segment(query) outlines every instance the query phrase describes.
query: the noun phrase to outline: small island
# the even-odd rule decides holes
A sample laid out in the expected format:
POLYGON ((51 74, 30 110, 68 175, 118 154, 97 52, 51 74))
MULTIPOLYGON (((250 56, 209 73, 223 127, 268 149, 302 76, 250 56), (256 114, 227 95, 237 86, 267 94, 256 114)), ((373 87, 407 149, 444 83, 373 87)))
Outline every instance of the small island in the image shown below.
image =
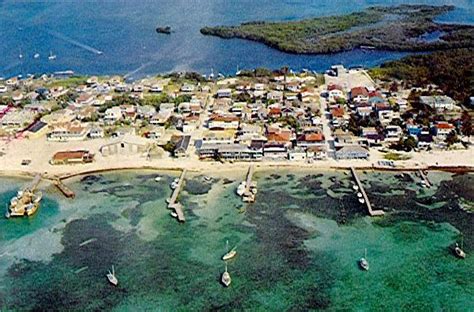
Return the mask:
POLYGON ((474 46, 474 26, 466 25, 437 23, 433 20, 440 15, 453 10, 455 6, 407 5, 402 5, 391 7, 371 7, 363 11, 339 16, 331 16, 287 22, 272 22, 258 21, 243 23, 238 26, 228 26, 206 27, 201 29, 201 34, 216 36, 226 39, 235 38, 245 39, 260 42, 284 52, 302 54, 321 54, 341 52, 359 48, 398 51, 427 51, 444 50, 456 48, 468 48, 474 46))
POLYGON ((160 26, 156 28, 156 32, 158 33, 165 34, 171 34, 172 31, 170 26, 167 26, 161 27, 160 26))

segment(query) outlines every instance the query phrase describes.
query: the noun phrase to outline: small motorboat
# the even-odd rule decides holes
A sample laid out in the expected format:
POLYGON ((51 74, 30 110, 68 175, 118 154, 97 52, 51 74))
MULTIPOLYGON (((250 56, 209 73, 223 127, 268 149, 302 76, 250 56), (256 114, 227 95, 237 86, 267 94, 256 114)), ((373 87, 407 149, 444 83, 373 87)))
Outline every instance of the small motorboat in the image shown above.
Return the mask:
POLYGON ((228 274, 227 265, 226 263, 225 268, 225 272, 222 274, 221 281, 224 286, 227 287, 231 284, 231 278, 229 272, 228 274))
POLYGON ((360 198, 364 197, 363 196, 363 194, 359 192, 358 191, 357 196, 360 198))
POLYGON ((367 260, 367 249, 365 249, 365 256, 361 258, 360 257, 359 264, 359 265, 363 270, 368 271, 369 269, 369 264, 367 260))
POLYGON ((244 181, 240 183, 238 187, 236 192, 238 196, 243 196, 243 195, 245 192, 246 186, 246 182, 244 181))
POLYGON ((154 182, 159 182, 163 179, 162 178, 161 176, 157 176, 157 178, 156 176, 154 180, 156 181, 154 182))
POLYGON ((177 218, 178 216, 178 214, 174 211, 173 210, 170 214, 173 218, 177 218))
POLYGON ((227 239, 226 244, 227 248, 227 253, 223 255, 222 260, 226 261, 231 259, 236 256, 237 252, 236 252, 235 248, 231 249, 229 249, 229 243, 227 239))
POLYGON ((366 201, 362 198, 357 199, 359 200, 359 203, 364 204, 365 202, 366 201))
POLYGON ((459 245, 457 243, 455 244, 454 253, 458 258, 465 259, 466 255, 462 248, 463 246, 463 240, 461 240, 461 247, 459 247, 459 245))
POLYGON ((112 285, 117 286, 118 284, 118 280, 115 275, 114 267, 112 264, 112 272, 109 271, 107 275, 106 275, 108 280, 112 285))
POLYGON ((35 53, 33 57, 35 58, 33 59, 37 59, 41 56, 40 55, 39 53, 35 53))

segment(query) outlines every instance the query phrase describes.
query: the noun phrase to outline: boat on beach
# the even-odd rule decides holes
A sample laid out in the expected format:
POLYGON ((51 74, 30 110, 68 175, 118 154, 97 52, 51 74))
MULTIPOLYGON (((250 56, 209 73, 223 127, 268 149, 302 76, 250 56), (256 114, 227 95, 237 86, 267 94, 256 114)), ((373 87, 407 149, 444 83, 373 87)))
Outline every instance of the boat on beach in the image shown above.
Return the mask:
POLYGON ((225 265, 225 272, 222 274, 221 279, 221 283, 226 287, 228 287, 231 283, 231 278, 229 272, 228 274, 227 266, 227 262, 225 265))
POLYGON ((112 267, 112 273, 110 270, 107 275, 106 275, 109 282, 111 284, 115 286, 119 285, 118 284, 118 280, 115 275, 114 266, 113 264, 112 267))
POLYGON ((363 270, 368 271, 369 269, 369 264, 367 260, 367 249, 365 249, 365 253, 364 257, 360 258, 359 261, 359 265, 363 270))
POLYGON ((226 261, 231 259, 236 256, 237 252, 236 253, 235 247, 231 249, 229 249, 229 243, 227 239, 226 244, 227 253, 222 256, 222 260, 226 261))

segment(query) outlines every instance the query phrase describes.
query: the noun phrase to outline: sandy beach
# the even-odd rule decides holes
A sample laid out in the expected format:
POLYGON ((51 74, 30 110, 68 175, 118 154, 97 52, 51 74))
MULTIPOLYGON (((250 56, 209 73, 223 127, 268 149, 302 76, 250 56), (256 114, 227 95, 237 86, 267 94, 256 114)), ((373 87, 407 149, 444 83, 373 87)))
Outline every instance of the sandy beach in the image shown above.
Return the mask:
MULTIPOLYGON (((138 155, 132 156, 124 156, 120 155, 103 157, 99 151, 101 146, 108 143, 111 139, 103 139, 75 142, 51 142, 43 138, 34 140, 22 139, 9 142, 0 142, 0 174, 6 176, 22 176, 40 173, 46 178, 64 178, 93 172, 126 169, 187 170, 204 174, 227 175, 236 172, 240 174, 248 168, 249 162, 222 163, 213 161, 200 161, 196 155, 192 153, 189 157, 177 159, 164 154, 161 158, 148 160, 144 157, 138 155), (51 165, 49 161, 57 151, 85 149, 95 154, 95 161, 88 164, 66 165, 51 165), (20 164, 26 159, 32 162, 28 165, 20 164)), ((371 157, 367 160, 353 160, 339 161, 331 159, 309 163, 301 161, 263 161, 254 163, 258 170, 277 170, 281 168, 290 168, 294 170, 309 170, 346 169, 350 167, 361 168, 370 168, 386 170, 444 169, 449 170, 461 169, 465 171, 474 171, 474 152, 471 148, 467 150, 422 152, 405 153, 410 159, 402 161, 395 161, 395 168, 381 167, 377 164, 379 160, 384 160, 384 154, 375 150, 371 150, 371 157)))

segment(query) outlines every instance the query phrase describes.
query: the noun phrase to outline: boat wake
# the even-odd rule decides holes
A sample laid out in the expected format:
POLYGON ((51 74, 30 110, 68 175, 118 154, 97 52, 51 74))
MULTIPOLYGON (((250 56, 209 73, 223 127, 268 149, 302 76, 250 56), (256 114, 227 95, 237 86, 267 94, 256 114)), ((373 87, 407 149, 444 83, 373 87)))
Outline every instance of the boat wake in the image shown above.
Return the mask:
POLYGON ((79 47, 85 50, 93 53, 98 55, 102 55, 104 53, 103 52, 88 45, 80 42, 65 35, 61 33, 47 29, 45 31, 52 36, 62 40, 71 44, 79 47))

